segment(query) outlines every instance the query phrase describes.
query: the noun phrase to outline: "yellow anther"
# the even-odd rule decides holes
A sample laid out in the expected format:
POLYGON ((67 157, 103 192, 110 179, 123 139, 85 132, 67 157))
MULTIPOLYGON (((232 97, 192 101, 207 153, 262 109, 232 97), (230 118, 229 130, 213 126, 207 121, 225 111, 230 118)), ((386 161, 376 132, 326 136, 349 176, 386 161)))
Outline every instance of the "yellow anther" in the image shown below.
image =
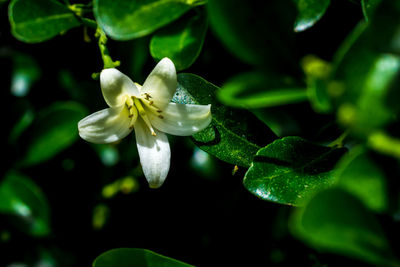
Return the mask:
POLYGON ((130 110, 129 108, 129 118, 131 118, 129 125, 129 129, 132 130, 134 126, 134 124, 136 121, 138 116, 138 112, 135 106, 132 106, 130 110))
POLYGON ((135 97, 127 97, 126 101, 125 102, 128 109, 129 111, 133 106, 134 105, 133 98, 135 97))

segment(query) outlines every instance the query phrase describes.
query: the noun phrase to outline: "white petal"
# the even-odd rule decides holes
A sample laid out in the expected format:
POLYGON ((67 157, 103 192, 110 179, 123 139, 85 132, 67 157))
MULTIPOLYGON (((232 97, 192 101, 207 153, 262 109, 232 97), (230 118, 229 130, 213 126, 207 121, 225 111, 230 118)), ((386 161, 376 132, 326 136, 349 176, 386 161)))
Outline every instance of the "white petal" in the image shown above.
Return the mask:
POLYGON ((79 121, 78 126, 80 136, 87 141, 100 144, 103 143, 109 143, 117 141, 127 136, 127 135, 133 130, 129 129, 130 121, 128 109, 124 106, 120 108, 109 108, 101 110, 90 115, 79 121))
POLYGON ((163 132, 174 135, 183 136, 187 136, 192 135, 202 130, 208 126, 211 121, 211 105, 203 105, 185 104, 169 103, 166 107, 161 113, 157 113, 153 111, 147 113, 151 122, 154 127, 163 132), (162 118, 160 116, 161 114, 162 118))
POLYGON ((102 93, 105 100, 107 104, 111 107, 116 107, 125 104, 126 98, 128 96, 139 96, 139 91, 138 89, 129 77, 125 75, 118 70, 114 68, 103 69, 100 75, 100 80, 102 93))
POLYGON ((156 66, 150 74, 145 81, 141 90, 142 95, 146 93, 150 95, 151 99, 158 108, 163 109, 170 101, 175 93, 177 86, 177 79, 176 70, 174 65, 172 61, 168 58, 163 58, 156 66))
POLYGON ((164 133, 156 131, 156 136, 151 135, 150 130, 142 120, 140 117, 136 122, 134 126, 138 150, 143 171, 144 174, 151 188, 156 188, 160 187, 163 183, 168 173, 170 165, 170 148, 169 143, 167 137, 164 133))

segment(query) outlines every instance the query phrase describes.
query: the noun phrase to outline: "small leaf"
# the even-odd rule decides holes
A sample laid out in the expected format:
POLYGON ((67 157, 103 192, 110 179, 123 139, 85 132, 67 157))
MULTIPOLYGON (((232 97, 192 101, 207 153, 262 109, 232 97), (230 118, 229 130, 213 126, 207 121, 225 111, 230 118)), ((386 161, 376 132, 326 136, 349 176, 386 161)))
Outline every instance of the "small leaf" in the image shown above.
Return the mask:
POLYGON ((254 156, 261 146, 268 144, 276 138, 275 134, 264 124, 259 121, 254 115, 246 111, 227 108, 216 101, 215 94, 218 89, 216 86, 193 74, 179 74, 178 79, 179 87, 173 99, 174 102, 183 103, 211 104, 212 122, 209 127, 193 136, 195 144, 205 151, 226 162, 240 166, 249 167, 254 156))
POLYGON ((337 180, 338 178, 337 186, 349 192, 353 195, 357 197, 363 202, 365 206, 376 212, 382 212, 386 210, 388 205, 386 182, 384 174, 376 164, 370 159, 361 147, 351 149, 351 152, 341 159, 337 167, 337 180))
POLYGON ((323 16, 330 4, 330 0, 296 0, 297 4, 298 12, 294 27, 294 31, 299 32, 303 31, 311 27, 323 16))
POLYGON ((22 162, 23 165, 34 165, 49 159, 69 146, 78 139, 78 134, 77 125, 78 121, 84 117, 87 113, 86 109, 77 103, 71 102, 64 102, 60 103, 56 103, 40 112, 34 122, 30 131, 32 134, 29 139, 26 154, 22 162))
POLYGON ((332 188, 321 192, 314 196, 304 208, 298 209, 292 218, 290 226, 293 234, 297 236, 314 247, 324 251, 341 254, 356 258, 380 266, 399 266, 399 263, 394 257, 384 233, 375 217, 367 210, 359 200, 347 192, 337 188, 332 188))
POLYGON ((35 43, 45 41, 54 37, 57 35, 80 25, 80 23, 71 10, 66 6, 55 0, 12 0, 9 7, 9 18, 13 35, 19 40, 30 43, 35 43))
POLYGON ((10 219, 16 219, 15 225, 20 227, 21 230, 35 236, 43 236, 49 234, 50 230, 49 226, 50 216, 49 205, 40 188, 30 179, 16 172, 9 172, 0 184, 0 212, 3 213, 15 216, 10 219))
POLYGON ((133 1, 117 0, 94 0, 94 13, 97 21, 109 37, 118 40, 125 40, 142 37, 151 33, 163 26, 177 19, 192 7, 193 1, 161 0, 137 0, 133 1))
POLYGON ((287 81, 282 77, 272 74, 252 72, 248 73, 240 74, 224 84, 217 94, 219 100, 224 104, 235 107, 244 108, 255 108, 270 107, 299 102, 304 101, 308 99, 306 90, 293 84, 291 81, 287 81))
POLYGON ((150 44, 150 50, 152 57, 158 61, 165 57, 170 58, 174 63, 177 70, 182 70, 191 66, 197 58, 201 50, 204 40, 207 28, 207 18, 203 11, 195 16, 179 20, 156 33, 152 38, 150 44))
POLYGON ((93 267, 112 267, 116 266, 123 267, 142 267, 140 266, 155 267, 161 266, 170 267, 186 267, 193 266, 182 262, 153 252, 149 250, 144 249, 132 248, 120 248, 110 250, 102 254, 95 259, 93 263, 93 267))
POLYGON ((299 137, 286 137, 275 141, 275 142, 259 150, 244 178, 244 186, 253 194, 262 199, 284 204, 295 205, 300 205, 312 195, 321 190, 333 185, 335 181, 333 169, 336 163, 343 155, 347 150, 343 148, 333 148, 317 145, 307 141, 299 137))

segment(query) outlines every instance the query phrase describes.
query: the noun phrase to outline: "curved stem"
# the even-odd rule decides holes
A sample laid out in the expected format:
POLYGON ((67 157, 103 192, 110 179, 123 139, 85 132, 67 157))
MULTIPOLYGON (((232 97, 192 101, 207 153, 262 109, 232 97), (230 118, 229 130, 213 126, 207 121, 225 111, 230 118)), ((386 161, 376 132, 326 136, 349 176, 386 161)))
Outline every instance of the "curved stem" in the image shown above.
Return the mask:
POLYGON ((97 39, 98 37, 98 43, 101 54, 103 61, 104 65, 103 69, 110 68, 114 68, 119 66, 121 62, 117 61, 113 61, 110 55, 109 54, 106 44, 108 39, 107 38, 107 37, 103 30, 99 27, 97 27, 96 33, 95 35, 97 39))

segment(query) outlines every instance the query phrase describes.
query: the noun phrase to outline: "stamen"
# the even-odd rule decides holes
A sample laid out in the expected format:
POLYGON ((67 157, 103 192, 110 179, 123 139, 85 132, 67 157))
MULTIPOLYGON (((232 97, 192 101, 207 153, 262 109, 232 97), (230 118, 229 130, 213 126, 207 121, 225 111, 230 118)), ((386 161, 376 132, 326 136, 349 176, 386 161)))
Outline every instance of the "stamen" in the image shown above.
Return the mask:
POLYGON ((126 101, 125 102, 128 109, 129 111, 133 106, 134 104, 133 99, 132 97, 127 97, 126 101))
POLYGON ((133 97, 128 97, 126 101, 126 105, 128 109, 129 113, 128 117, 131 119, 129 123, 129 129, 132 130, 136 121, 138 116, 138 112, 135 106, 134 107, 134 102, 133 97))
POLYGON ((143 120, 149 128, 153 136, 156 136, 156 134, 150 122, 150 121, 147 116, 146 112, 143 107, 139 99, 135 98, 133 99, 134 103, 139 113, 143 120))

